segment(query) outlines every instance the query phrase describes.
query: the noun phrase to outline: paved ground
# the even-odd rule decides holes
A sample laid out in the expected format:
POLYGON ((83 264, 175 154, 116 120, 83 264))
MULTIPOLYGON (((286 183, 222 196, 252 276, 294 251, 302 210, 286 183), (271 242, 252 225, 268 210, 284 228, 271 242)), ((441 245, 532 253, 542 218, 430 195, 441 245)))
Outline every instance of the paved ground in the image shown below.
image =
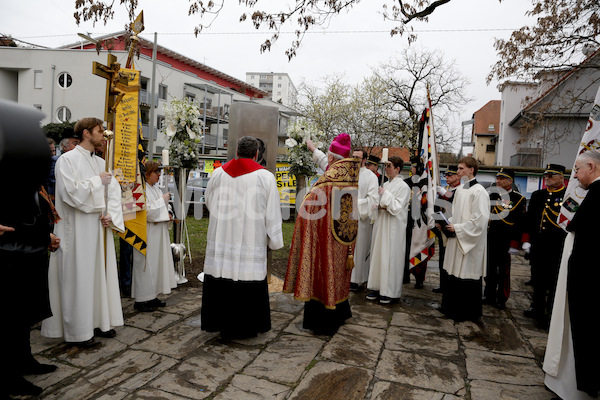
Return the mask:
POLYGON ((541 367, 547 335, 522 315, 522 310, 528 307, 531 289, 523 284, 529 277, 529 267, 519 258, 513 256, 512 294, 505 311, 484 305, 484 315, 479 323, 456 323, 443 317, 435 308, 441 300, 441 295, 432 292, 438 281, 438 272, 432 262, 425 287, 422 291, 405 284, 401 303, 383 306, 364 301, 364 292, 351 297, 353 317, 332 337, 315 336, 301 329, 302 305, 289 295, 274 291, 271 297, 273 330, 255 339, 223 344, 219 342, 217 335, 200 331, 201 289, 180 287, 167 297, 168 307, 152 313, 136 313, 130 299, 124 300, 125 326, 117 328, 116 339, 101 339, 102 347, 92 350, 81 350, 67 346, 60 340, 49 340, 40 336, 39 329, 32 330, 32 346, 38 360, 57 364, 60 368, 54 373, 31 380, 45 388, 42 399, 78 400, 89 399, 244 399, 424 399, 519 399, 542 400, 554 397, 544 387, 541 367))

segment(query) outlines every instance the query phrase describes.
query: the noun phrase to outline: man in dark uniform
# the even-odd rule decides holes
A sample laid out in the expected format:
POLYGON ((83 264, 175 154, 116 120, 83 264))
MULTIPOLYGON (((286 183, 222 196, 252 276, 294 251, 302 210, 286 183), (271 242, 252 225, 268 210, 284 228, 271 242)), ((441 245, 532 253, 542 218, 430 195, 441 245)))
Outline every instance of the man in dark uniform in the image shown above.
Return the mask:
POLYGON ((389 179, 386 177, 384 177, 382 182, 381 176, 382 176, 379 172, 379 164, 382 160, 378 157, 373 155, 369 155, 366 160, 365 167, 371 170, 377 177, 379 184, 379 186, 382 186, 384 182, 385 182, 389 179))
POLYGON ((495 306, 503 310, 510 294, 510 270, 511 264, 509 251, 512 247, 516 250, 519 246, 526 215, 526 200, 522 195, 514 190, 513 186, 515 174, 514 170, 502 167, 496 176, 496 186, 499 190, 493 190, 490 195, 491 211, 488 233, 488 255, 485 283, 485 303, 495 306))
POLYGON ((533 297, 531 307, 524 312, 527 317, 535 318, 537 326, 544 329, 548 328, 549 317, 553 303, 561 258, 566 232, 558 225, 557 220, 566 189, 564 183, 565 166, 549 163, 544 174, 546 188, 533 192, 531 196, 527 213, 527 223, 523 242, 523 249, 527 251, 530 247, 530 259, 533 287, 533 297))
MULTIPOLYGON (((452 203, 456 189, 460 186, 461 182, 460 178, 457 174, 457 166, 448 166, 445 175, 447 185, 444 187, 438 186, 437 189, 438 198, 445 201, 452 203)), ((439 258, 440 282, 440 286, 432 289, 433 292, 438 293, 442 292, 444 283, 447 273, 443 268, 445 252, 445 240, 447 232, 444 231, 439 223, 436 223, 436 227, 433 231, 438 238, 439 258)), ((451 210, 436 206, 434 211, 444 213, 447 219, 451 216, 447 213, 451 210)))

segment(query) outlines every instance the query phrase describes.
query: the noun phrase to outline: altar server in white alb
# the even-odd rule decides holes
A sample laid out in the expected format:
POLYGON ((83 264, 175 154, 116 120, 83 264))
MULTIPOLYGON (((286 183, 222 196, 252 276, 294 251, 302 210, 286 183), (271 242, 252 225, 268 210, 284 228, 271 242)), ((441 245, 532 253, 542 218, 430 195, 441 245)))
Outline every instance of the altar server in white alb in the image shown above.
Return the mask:
POLYGON ((443 269, 444 268, 448 275, 443 294, 441 311, 449 317, 457 321, 471 320, 476 321, 482 315, 482 278, 485 277, 487 261, 487 232, 490 215, 490 200, 486 189, 474 179, 478 169, 478 163, 472 156, 460 158, 458 165, 457 173, 465 183, 455 191, 451 217, 447 226, 447 231, 451 234, 447 242, 443 269))
POLYGON ((112 327, 123 325, 123 321, 113 234, 112 230, 124 231, 120 186, 115 178, 105 170, 105 161, 94 154, 95 148, 103 144, 103 121, 96 118, 82 118, 75 126, 75 135, 82 141, 75 149, 62 155, 56 162, 56 208, 62 219, 55 226, 54 233, 61 238, 61 248, 51 255, 49 271, 49 291, 53 316, 42 322, 42 336, 54 338, 64 337, 66 342, 88 347, 95 346, 94 336, 113 337, 117 334, 112 327))
POLYGON ((357 291, 367 282, 369 274, 369 267, 371 259, 370 247, 374 221, 377 215, 377 205, 379 200, 377 175, 365 166, 367 157, 367 152, 363 149, 358 149, 353 152, 353 157, 362 159, 361 166, 359 173, 358 186, 358 200, 357 202, 359 215, 358 226, 358 232, 355 244, 354 253, 354 266, 351 276, 351 283, 350 290, 357 291))
POLYGON ((271 329, 270 311, 267 278, 267 249, 275 250, 283 247, 282 222, 279 193, 274 175, 256 162, 258 151, 258 141, 255 137, 245 136, 239 139, 237 146, 237 157, 214 171, 206 190, 206 204, 210 214, 204 270, 204 279, 201 314, 201 330, 220 333, 223 340, 240 339, 254 337, 271 329))
POLYGON ((367 300, 375 301, 379 299, 380 304, 387 304, 400 299, 404 272, 404 267, 398 267, 398 261, 404 260, 406 247, 406 229, 408 218, 408 210, 411 193, 411 189, 400 175, 403 165, 403 161, 400 157, 392 156, 386 164, 385 169, 386 176, 390 179, 379 189, 380 198, 378 215, 373 230, 371 250, 371 262, 367 286, 370 291, 366 296, 367 300))
POLYGON ((160 176, 160 165, 152 160, 145 163, 145 183, 147 226, 147 239, 146 256, 135 249, 133 255, 133 276, 132 295, 135 299, 134 308, 142 312, 152 312, 158 307, 166 307, 166 302, 157 298, 158 294, 168 294, 177 286, 176 282, 173 258, 170 245, 170 239, 168 225, 170 218, 167 205, 170 197, 170 193, 163 193, 156 185, 160 176))

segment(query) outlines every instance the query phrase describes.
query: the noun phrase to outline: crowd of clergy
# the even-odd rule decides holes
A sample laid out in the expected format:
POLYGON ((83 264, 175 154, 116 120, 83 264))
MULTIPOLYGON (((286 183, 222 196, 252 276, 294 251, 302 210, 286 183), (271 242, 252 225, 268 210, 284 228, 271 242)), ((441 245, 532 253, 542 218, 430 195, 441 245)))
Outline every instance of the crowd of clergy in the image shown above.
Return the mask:
MULTIPOLYGON (((600 350, 588 311, 599 302, 594 290, 599 269, 590 255, 600 218, 594 210, 600 195, 600 151, 590 150, 577 157, 574 176, 588 193, 565 232, 556 221, 565 196, 565 166, 549 164, 544 172, 545 188, 534 192, 529 203, 515 188, 515 171, 504 167, 497 172, 496 185, 487 191, 477 180, 478 162, 470 155, 445 170, 446 185, 435 190, 440 201, 434 231, 438 239, 440 286, 432 289, 441 295, 440 313, 456 321, 478 321, 485 303, 503 310, 510 295, 510 255, 522 253, 530 260, 533 303, 524 313, 550 334, 544 366, 547 386, 563 399, 597 399, 600 382, 597 364, 600 350)), ((400 301, 403 286, 415 275, 415 288, 423 289, 427 264, 409 268, 408 253, 414 221, 410 207, 416 191, 413 179, 423 167, 418 158, 411 159, 411 177, 403 178, 404 159, 393 155, 383 161, 361 149, 353 149, 347 133, 335 137, 325 153, 308 140, 307 145, 317 166, 324 171, 299 204, 283 288, 304 304, 303 327, 317 335, 333 335, 352 315, 349 292, 364 293, 367 299, 384 305, 400 301)), ((93 337, 115 337, 115 328, 124 324, 113 231, 125 232, 121 201, 121 188, 114 176, 105 171, 105 160, 97 155, 105 144, 103 121, 87 117, 76 123, 72 138, 78 143, 66 143, 62 154, 54 159, 51 176, 53 204, 49 202, 54 221, 47 278, 47 304, 29 324, 42 320, 41 334, 85 349, 100 345, 93 337)), ((206 190, 206 204, 210 214, 204 272, 201 329, 218 333, 224 342, 252 337, 271 329, 267 274, 268 252, 284 247, 279 194, 274 175, 258 163, 259 140, 245 135, 237 142, 237 157, 214 171, 206 190)), ((162 166, 150 160, 144 166, 147 225, 147 248, 133 252, 131 293, 136 311, 147 312, 167 305, 157 297, 177 287, 169 234, 169 195, 157 187, 162 166)), ((31 356, 28 333, 15 333, 15 340, 23 342, 23 348, 10 355, 26 361, 13 379, 8 394, 39 394, 42 390, 24 379, 22 375, 52 372, 57 367, 40 364, 31 356)), ((11 233, 9 227, 1 225, 0 236, 11 233)))

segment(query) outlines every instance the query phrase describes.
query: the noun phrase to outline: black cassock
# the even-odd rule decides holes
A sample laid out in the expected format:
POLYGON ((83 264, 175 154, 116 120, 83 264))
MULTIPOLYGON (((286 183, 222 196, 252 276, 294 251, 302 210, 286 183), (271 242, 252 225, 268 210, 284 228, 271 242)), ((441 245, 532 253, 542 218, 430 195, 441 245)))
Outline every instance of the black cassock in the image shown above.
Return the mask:
POLYGON ((597 395, 600 388, 600 346, 597 329, 600 306, 600 297, 598 293, 598 286, 600 278, 600 262, 597 251, 599 242, 598 237, 598 232, 600 225, 600 181, 595 181, 589 186, 589 190, 585 198, 566 229, 574 234, 574 242, 571 256, 568 263, 567 294, 572 334, 577 386, 578 390, 597 395))

